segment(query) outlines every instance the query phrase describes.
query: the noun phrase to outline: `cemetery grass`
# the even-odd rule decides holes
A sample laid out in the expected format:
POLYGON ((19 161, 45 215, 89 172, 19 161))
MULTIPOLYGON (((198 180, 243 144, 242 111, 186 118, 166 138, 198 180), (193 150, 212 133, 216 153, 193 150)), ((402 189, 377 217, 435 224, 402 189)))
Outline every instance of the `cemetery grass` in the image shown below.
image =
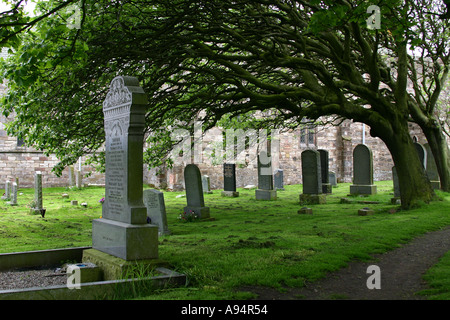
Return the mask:
MULTIPOLYGON (((441 229, 450 225, 450 194, 436 191, 440 199, 412 210, 402 211, 399 206, 390 204, 393 191, 392 181, 376 182, 379 194, 366 197, 347 197, 350 184, 339 184, 327 198, 327 205, 308 205, 314 210, 312 215, 296 213, 302 206, 297 201, 302 188, 298 185, 287 185, 284 191, 278 191, 278 199, 274 201, 255 201, 255 190, 238 189, 240 196, 236 198, 223 198, 220 194, 221 190, 213 190, 213 194, 205 194, 205 204, 211 208, 211 220, 184 223, 179 218, 186 203, 186 198, 175 198, 185 192, 164 192, 170 234, 159 237, 159 255, 173 270, 186 274, 188 279, 187 286, 179 288, 166 288, 146 293, 138 298, 151 300, 178 299, 198 300, 209 299, 249 299, 258 297, 246 287, 269 287, 285 293, 290 288, 301 288, 306 282, 318 280, 354 261, 370 261, 373 255, 394 249, 427 232, 441 229), (375 211, 374 215, 358 216, 357 210, 367 206, 375 211), (342 197, 350 199, 352 203, 339 203, 342 197), (360 203, 361 201, 378 203, 360 203)), ((27 205, 33 200, 33 189, 21 189, 17 207, 8 206, 3 200, 0 204, 0 248, 2 253, 71 247, 90 246, 92 220, 101 217, 101 205, 98 201, 104 196, 104 187, 89 187, 84 189, 44 188, 43 193, 45 217, 29 214, 27 205), (71 199, 89 203, 86 208, 70 205, 71 199), (69 199, 62 199, 61 193, 69 193, 69 199)), ((448 267, 450 263, 450 257, 448 253, 441 261, 427 273, 427 280, 435 287, 421 294, 434 299, 449 299, 448 267)))

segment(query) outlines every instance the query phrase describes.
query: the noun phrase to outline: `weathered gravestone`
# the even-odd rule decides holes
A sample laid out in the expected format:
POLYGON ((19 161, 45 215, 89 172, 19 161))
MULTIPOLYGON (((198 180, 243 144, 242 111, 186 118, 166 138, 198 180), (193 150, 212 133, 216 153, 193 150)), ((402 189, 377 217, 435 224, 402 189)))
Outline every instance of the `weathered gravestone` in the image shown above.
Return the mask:
POLYGON ((302 181, 303 192, 300 196, 300 203, 319 204, 326 203, 326 196, 323 192, 322 186, 321 167, 320 153, 315 150, 308 149, 301 153, 302 181))
POLYGON ((440 179, 437 168, 434 156, 428 143, 424 145, 424 149, 425 147, 427 157, 426 166, 426 172, 431 184, 434 190, 435 189, 440 189, 440 179))
POLYGON ((2 200, 10 200, 11 194, 11 183, 9 180, 5 182, 5 192, 3 196, 2 195, 2 200))
POLYGON ((336 173, 331 171, 329 171, 329 181, 332 187, 337 186, 337 182, 336 173))
POLYGON ((401 202, 400 196, 401 197, 399 182, 397 173, 396 168, 394 165, 392 168, 392 173, 394 192, 394 196, 395 197, 391 198, 391 203, 394 204, 400 204, 401 202))
POLYGON ((74 167, 73 166, 69 166, 69 186, 71 187, 75 186, 76 182, 75 180, 75 176, 74 167))
POLYGON ((194 213, 201 219, 210 218, 210 208, 205 206, 201 178, 201 174, 199 168, 194 164, 188 164, 185 168, 184 172, 184 176, 186 193, 187 206, 183 209, 186 214, 194 213))
POLYGON ((284 173, 282 169, 276 169, 274 173, 274 186, 275 190, 280 191, 278 190, 284 191, 284 173))
POLYGON ((18 205, 17 201, 17 197, 18 191, 17 183, 13 182, 12 185, 11 202, 10 200, 9 205, 13 206, 17 206, 18 205))
POLYGON ((332 187, 329 181, 329 152, 326 150, 320 149, 318 151, 320 155, 321 168, 322 186, 322 192, 325 194, 331 194, 332 192, 332 187))
POLYGON ((161 235, 170 234, 168 227, 164 197, 164 193, 154 189, 148 189, 143 191, 143 202, 147 209, 147 215, 150 223, 158 226, 159 234, 161 235))
POLYGON ((419 157, 419 159, 425 169, 427 166, 427 152, 423 145, 422 145, 419 143, 415 142, 414 145, 416 149, 417 153, 419 157))
POLYGON ((398 177, 396 169, 395 165, 394 167, 393 165, 392 170, 393 183, 394 189, 394 197, 399 198, 400 196, 400 189, 398 177))
POLYGON ((35 192, 34 197, 33 206, 30 210, 30 213, 35 214, 44 214, 45 210, 43 207, 42 186, 42 174, 40 171, 36 171, 35 174, 35 180, 34 184, 35 192))
POLYGON ((82 172, 78 170, 76 172, 76 184, 77 188, 81 189, 82 187, 82 172))
POLYGON ((102 207, 102 218, 93 220, 92 233, 92 248, 124 260, 156 259, 158 255, 158 226, 147 223, 147 210, 143 203, 143 146, 145 119, 145 112, 147 104, 147 98, 136 77, 119 76, 112 80, 109 91, 103 104, 105 138, 105 200, 102 207))
POLYGON ((354 148, 353 153, 353 185, 350 186, 350 194, 369 194, 376 194, 378 188, 373 183, 373 163, 372 152, 369 147, 363 144, 359 144, 354 148))
POLYGON ((255 196, 256 200, 277 200, 277 191, 273 187, 273 173, 272 169, 271 158, 266 151, 261 151, 257 158, 258 166, 258 189, 255 190, 255 196))
POLYGON ((236 175, 235 164, 229 164, 225 163, 224 165, 223 163, 224 177, 224 191, 222 191, 221 195, 227 197, 238 197, 240 193, 236 191, 236 175))
POLYGON ((202 178, 202 185, 203 193, 210 194, 212 194, 213 193, 210 188, 210 177, 206 175, 203 175, 202 178))

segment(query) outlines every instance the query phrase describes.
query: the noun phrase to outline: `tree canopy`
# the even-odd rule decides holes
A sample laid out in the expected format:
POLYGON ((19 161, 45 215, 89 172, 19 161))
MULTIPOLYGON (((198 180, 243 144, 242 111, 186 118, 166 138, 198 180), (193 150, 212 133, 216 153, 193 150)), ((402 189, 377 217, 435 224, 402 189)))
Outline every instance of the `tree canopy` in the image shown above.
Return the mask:
MULTIPOLYGON (((450 181, 448 147, 442 132, 444 123, 439 117, 439 97, 448 80, 449 56, 449 30, 445 2, 427 0, 403 1, 399 0, 381 1, 374 7, 367 1, 345 0, 300 1, 288 0, 223 0, 191 1, 182 0, 79 1, 80 28, 67 28, 67 22, 74 13, 61 11, 37 22, 26 34, 21 35, 21 44, 14 55, 2 68, 3 77, 9 80, 10 92, 2 99, 3 114, 15 113, 15 120, 9 124, 8 131, 24 139, 28 144, 55 154, 62 160, 58 171, 84 153, 96 151, 104 140, 101 104, 111 79, 119 74, 137 76, 151 99, 146 118, 153 145, 145 160, 154 165, 161 164, 162 155, 174 145, 168 128, 191 127, 194 119, 202 121, 205 129, 214 126, 223 118, 250 117, 255 111, 270 111, 260 124, 276 126, 299 125, 302 118, 317 119, 324 116, 335 116, 367 124, 371 129, 371 135, 382 139, 389 149, 398 168, 403 203, 408 207, 413 199, 429 201, 432 192, 409 137, 407 122, 414 121, 421 126, 433 150, 444 187, 448 190, 450 181)), ((38 3, 38 11, 47 12, 56 5, 56 0, 38 3)))

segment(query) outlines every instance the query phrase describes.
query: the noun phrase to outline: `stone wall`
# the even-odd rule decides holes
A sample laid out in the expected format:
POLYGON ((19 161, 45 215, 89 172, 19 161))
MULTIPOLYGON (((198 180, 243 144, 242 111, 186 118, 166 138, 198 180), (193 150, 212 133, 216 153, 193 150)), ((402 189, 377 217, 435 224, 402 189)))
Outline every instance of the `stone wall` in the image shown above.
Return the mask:
MULTIPOLYGON (((300 139, 301 133, 300 129, 280 134, 279 139, 279 151, 274 153, 272 148, 273 170, 280 168, 284 170, 284 184, 302 184, 301 159, 301 152, 309 148, 316 149, 324 149, 329 151, 329 170, 335 172, 339 182, 352 182, 353 170, 353 150, 359 143, 365 143, 373 151, 374 181, 392 180, 392 170, 393 162, 389 151, 384 143, 380 139, 371 137, 369 128, 363 124, 347 120, 338 126, 329 125, 321 128, 316 128, 313 143, 300 139)), ((165 186, 173 190, 182 190, 184 186, 183 169, 187 163, 183 163, 170 170, 165 170, 164 174, 157 177, 149 171, 146 175, 147 182, 157 186, 165 186)), ((246 159, 248 163, 236 165, 237 177, 237 187, 243 187, 247 185, 257 185, 256 149, 247 150, 246 159)), ((223 189, 223 165, 211 163, 204 155, 202 163, 197 163, 203 175, 209 175, 212 189, 223 189)), ((414 124, 410 124, 410 130, 411 136, 416 138, 418 142, 424 144, 426 140, 420 128, 414 124)), ((216 129, 207 133, 203 139, 204 149, 217 137, 222 133, 216 129)))

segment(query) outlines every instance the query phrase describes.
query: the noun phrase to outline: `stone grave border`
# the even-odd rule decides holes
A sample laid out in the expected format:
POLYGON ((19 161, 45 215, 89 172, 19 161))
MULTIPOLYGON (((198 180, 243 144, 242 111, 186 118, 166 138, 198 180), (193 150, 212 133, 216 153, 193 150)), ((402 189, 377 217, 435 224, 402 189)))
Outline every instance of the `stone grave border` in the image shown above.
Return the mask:
MULTIPOLYGON (((0 290, 0 300, 83 300, 106 299, 111 298, 117 290, 125 290, 140 282, 145 282, 150 284, 156 288, 162 288, 168 285, 184 286, 187 280, 186 275, 168 269, 164 267, 158 267, 155 269, 160 275, 145 278, 131 279, 111 280, 81 283, 79 289, 70 289, 65 285, 19 289, 0 290)), ((74 248, 56 249, 33 251, 6 253, 0 254, 0 271, 7 271, 17 268, 34 267, 50 265, 62 264, 62 261, 77 261, 81 262, 84 249, 85 250, 91 249, 91 247, 78 247, 74 248)))

